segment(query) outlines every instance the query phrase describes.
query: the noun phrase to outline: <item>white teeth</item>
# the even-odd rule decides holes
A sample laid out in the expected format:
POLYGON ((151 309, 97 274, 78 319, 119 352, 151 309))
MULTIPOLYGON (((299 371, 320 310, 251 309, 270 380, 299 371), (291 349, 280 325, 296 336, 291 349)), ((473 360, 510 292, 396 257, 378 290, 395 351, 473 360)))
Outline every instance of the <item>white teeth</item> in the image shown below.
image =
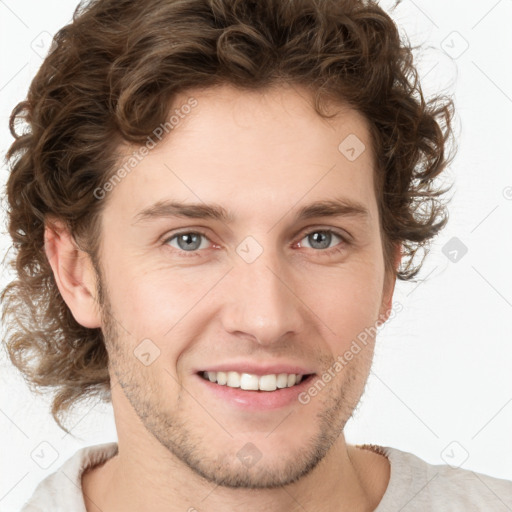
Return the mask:
POLYGON ((288 378, 288 374, 278 374, 277 377, 276 382, 277 388, 283 388, 287 387, 288 378))
POLYGON ((258 390, 259 382, 258 376, 245 373, 244 372, 241 376, 240 381, 240 385, 241 389, 248 390, 258 390))
MULTIPOLYGON (((227 371, 227 386, 236 388, 240 387, 240 382, 241 378, 239 373, 233 371, 229 371, 228 373, 227 371)), ((211 372, 214 373, 216 372, 211 372)))
POLYGON ((272 374, 268 375, 260 376, 259 381, 259 389, 265 391, 275 391, 277 387, 276 382, 276 375, 272 374))
POLYGON ((246 390, 251 390, 274 391, 277 389, 289 387, 299 384, 304 376, 300 374, 270 374, 261 376, 245 373, 240 374, 234 371, 220 372, 203 372, 203 376, 211 382, 215 382, 220 385, 227 385, 228 387, 239 388, 246 390))

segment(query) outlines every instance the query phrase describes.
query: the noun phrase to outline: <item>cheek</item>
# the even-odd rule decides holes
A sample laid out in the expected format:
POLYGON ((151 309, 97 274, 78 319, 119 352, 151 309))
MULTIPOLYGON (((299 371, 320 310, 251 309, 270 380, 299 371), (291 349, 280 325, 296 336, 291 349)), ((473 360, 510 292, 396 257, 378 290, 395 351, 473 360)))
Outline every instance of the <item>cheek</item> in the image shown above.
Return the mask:
POLYGON ((149 268, 149 262, 138 260, 123 259, 113 250, 110 254, 106 278, 109 298, 112 308, 112 312, 117 321, 124 327, 123 336, 127 331, 132 334, 131 338, 148 338, 163 339, 164 335, 198 302, 204 292, 201 287, 191 283, 188 274, 175 269, 149 268))
POLYGON ((170 271, 167 275, 153 274, 134 276, 119 287, 119 309, 121 314, 132 327, 134 331, 145 336, 153 335, 162 339, 166 333, 177 325, 184 316, 193 309, 204 293, 201 287, 194 286, 179 273, 170 271))
POLYGON ((341 267, 324 279, 315 281, 308 288, 307 302, 326 326, 325 333, 335 352, 340 353, 365 329, 376 325, 379 314, 382 296, 382 287, 383 283, 378 264, 341 267))
MULTIPOLYGON (((205 324, 212 321, 211 311, 204 309, 204 298, 222 276, 222 272, 198 272, 198 268, 173 268, 156 265, 150 269, 148 264, 140 261, 134 262, 126 262, 118 264, 112 271, 111 280, 111 300, 116 318, 125 329, 118 329, 119 335, 126 339, 123 343, 125 347, 129 345, 128 351, 142 350, 142 346, 154 347, 143 340, 150 339, 158 348, 160 357, 149 368, 156 373, 161 364, 170 370, 190 348, 189 344, 200 336, 205 324)), ((168 373, 162 372, 161 378, 168 379, 168 373)))

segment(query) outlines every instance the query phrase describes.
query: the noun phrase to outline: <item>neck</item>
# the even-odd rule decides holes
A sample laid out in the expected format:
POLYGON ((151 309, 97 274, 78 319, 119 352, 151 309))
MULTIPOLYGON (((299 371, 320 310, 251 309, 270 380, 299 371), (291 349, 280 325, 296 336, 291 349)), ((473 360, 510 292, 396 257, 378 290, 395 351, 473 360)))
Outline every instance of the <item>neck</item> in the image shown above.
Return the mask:
POLYGON ((389 463, 384 456, 346 444, 342 433, 324 459, 309 473, 298 481, 276 489, 264 489, 228 488, 214 485, 195 473, 161 446, 154 438, 141 440, 120 437, 118 454, 103 464, 84 473, 82 482, 86 512, 105 512, 120 510, 130 512, 146 508, 150 499, 152 512, 177 512, 201 510, 232 512, 242 509, 248 512, 266 510, 270 512, 314 510, 319 512, 370 511, 375 509, 385 491, 389 478, 389 463))

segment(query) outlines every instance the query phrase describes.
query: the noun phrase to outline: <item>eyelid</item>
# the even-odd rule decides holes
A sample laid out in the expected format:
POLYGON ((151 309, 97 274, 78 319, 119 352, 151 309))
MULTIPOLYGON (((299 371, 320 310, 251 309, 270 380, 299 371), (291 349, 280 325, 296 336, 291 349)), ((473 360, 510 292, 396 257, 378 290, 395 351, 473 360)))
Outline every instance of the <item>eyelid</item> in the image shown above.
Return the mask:
POLYGON ((314 232, 329 232, 334 234, 340 237, 344 242, 348 243, 352 241, 352 236, 347 231, 337 228, 330 226, 324 226, 318 225, 320 226, 309 226, 301 231, 299 232, 300 240, 306 236, 314 232))
MULTIPOLYGON (((161 244, 164 246, 168 246, 169 242, 179 236, 183 234, 195 234, 200 235, 207 239, 211 243, 213 243, 209 237, 206 232, 199 228, 188 228, 174 232, 168 233, 164 235, 161 244)), ((188 251, 189 255, 197 254, 201 251, 197 250, 195 251, 188 251)), ((187 251, 181 251, 175 248, 170 248, 174 251, 177 251, 183 253, 187 253, 187 251)))
MULTIPOLYGON (((315 225, 317 226, 309 226, 299 231, 297 235, 294 236, 294 238, 300 236, 300 239, 309 234, 316 231, 322 231, 331 232, 339 236, 348 242, 352 240, 352 236, 345 230, 331 226, 315 225)), ((184 228, 175 232, 167 233, 163 237, 163 243, 167 242, 174 237, 182 234, 195 233, 200 234, 204 236, 210 240, 210 239, 203 228, 198 227, 196 228, 184 228)))
MULTIPOLYGON (((295 244, 299 242, 307 236, 315 232, 323 232, 332 233, 337 236, 342 240, 341 244, 349 244, 353 241, 351 235, 347 232, 331 226, 308 226, 302 230, 293 238, 299 237, 295 244)), ((214 243, 202 228, 186 228, 175 232, 167 233, 163 238, 162 245, 166 246, 170 241, 183 234, 197 234, 205 237, 209 242, 214 243)), ((328 254, 339 249, 339 243, 333 247, 320 250, 311 249, 315 252, 328 254)), ((179 253, 185 253, 185 257, 197 255, 204 250, 188 251, 181 251, 178 249, 172 248, 173 251, 177 251, 179 253)))

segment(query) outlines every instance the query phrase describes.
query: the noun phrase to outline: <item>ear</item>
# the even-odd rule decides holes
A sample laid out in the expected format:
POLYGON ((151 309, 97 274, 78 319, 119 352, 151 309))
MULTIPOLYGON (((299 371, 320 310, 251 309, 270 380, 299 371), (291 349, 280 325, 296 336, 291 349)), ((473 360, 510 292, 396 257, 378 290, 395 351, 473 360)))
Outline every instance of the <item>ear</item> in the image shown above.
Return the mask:
MULTIPOLYGON (((396 276, 390 271, 385 276, 382 299, 379 318, 382 323, 385 323, 391 314, 393 294, 396 282, 396 276)), ((395 271, 398 267, 402 258, 402 245, 397 242, 394 252, 394 267, 395 271)))
POLYGON ((45 225, 44 247, 47 258, 52 268, 56 283, 63 298, 78 323, 87 328, 101 327, 101 316, 97 296, 95 270, 88 254, 78 248, 76 242, 63 222, 58 219, 48 218, 45 225))

